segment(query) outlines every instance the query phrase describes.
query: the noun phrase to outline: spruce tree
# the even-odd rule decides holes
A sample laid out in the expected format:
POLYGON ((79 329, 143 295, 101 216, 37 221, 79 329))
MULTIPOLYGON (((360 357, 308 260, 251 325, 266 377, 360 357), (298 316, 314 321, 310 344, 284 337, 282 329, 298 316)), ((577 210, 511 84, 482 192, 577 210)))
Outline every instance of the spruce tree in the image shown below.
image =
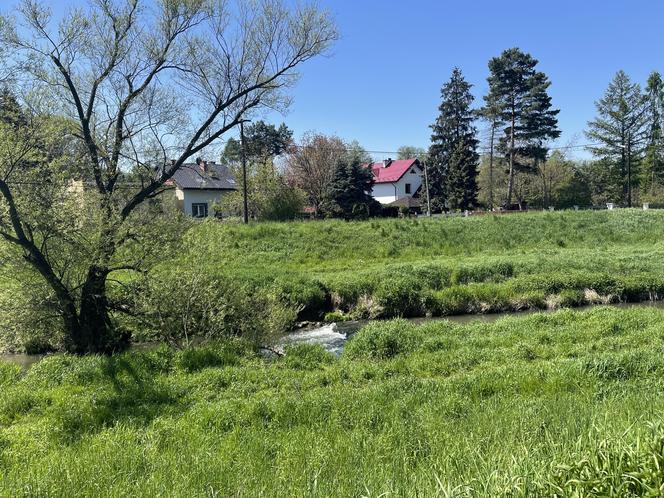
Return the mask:
POLYGON ((609 85, 602 99, 596 102, 597 117, 588 123, 588 129, 585 136, 595 144, 588 148, 594 156, 602 160, 604 164, 616 165, 619 172, 618 179, 623 204, 632 207, 632 191, 635 181, 638 164, 643 152, 645 137, 647 130, 645 99, 638 84, 632 83, 628 75, 623 71, 619 71, 609 85))
POLYGON ((659 185, 661 185, 664 167, 664 137, 662 131, 662 112, 664 108, 664 82, 661 76, 657 71, 653 71, 648 78, 645 95, 646 102, 645 115, 647 131, 645 157, 644 156, 641 178, 642 191, 653 195, 659 185))
POLYGON ((338 217, 346 219, 360 219, 375 214, 380 207, 371 194, 373 183, 373 174, 370 168, 363 167, 358 160, 351 161, 343 157, 338 161, 335 172, 329 188, 327 198, 323 204, 323 211, 327 217, 338 217))
POLYGON ((536 70, 538 60, 516 48, 503 51, 502 55, 489 60, 490 77, 488 77, 489 93, 485 100, 495 107, 500 120, 507 125, 499 142, 499 148, 505 154, 508 164, 507 204, 511 206, 514 189, 514 176, 517 171, 536 172, 539 163, 545 160, 548 150, 545 142, 560 137, 560 132, 557 127, 557 115, 560 111, 552 108, 551 99, 547 92, 550 82, 545 73, 536 70))
POLYGON ((437 210, 446 206, 451 209, 468 209, 474 206, 477 200, 477 169, 479 158, 477 151, 478 142, 474 123, 474 114, 471 108, 473 97, 470 91, 472 85, 467 82, 459 69, 455 68, 450 79, 441 89, 442 102, 439 108, 440 113, 436 121, 431 127, 433 131, 431 138, 428 167, 429 193, 432 205, 437 210))

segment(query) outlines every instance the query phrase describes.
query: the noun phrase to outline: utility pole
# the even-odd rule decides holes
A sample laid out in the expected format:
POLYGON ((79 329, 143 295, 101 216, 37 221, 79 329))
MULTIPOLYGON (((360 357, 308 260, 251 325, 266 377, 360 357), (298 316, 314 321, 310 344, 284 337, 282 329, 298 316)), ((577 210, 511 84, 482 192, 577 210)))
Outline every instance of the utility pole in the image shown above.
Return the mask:
POLYGON ((242 171, 243 177, 243 220, 245 224, 248 224, 248 195, 247 182, 246 159, 245 141, 244 134, 244 121, 240 121, 241 148, 242 171))
POLYGON ((430 198, 429 194, 429 190, 428 177, 426 160, 423 160, 422 164, 423 164, 424 173, 425 179, 425 185, 427 201, 427 216, 430 217, 431 215, 430 198))

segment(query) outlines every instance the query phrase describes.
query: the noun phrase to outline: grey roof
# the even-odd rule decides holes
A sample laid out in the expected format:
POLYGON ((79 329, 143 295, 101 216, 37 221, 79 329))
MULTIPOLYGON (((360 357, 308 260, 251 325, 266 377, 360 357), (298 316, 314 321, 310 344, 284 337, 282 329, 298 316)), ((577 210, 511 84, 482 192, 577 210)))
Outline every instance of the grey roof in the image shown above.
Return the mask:
POLYGON ((183 189, 222 190, 235 190, 238 188, 235 180, 232 174, 226 166, 208 161, 208 171, 204 172, 200 166, 195 163, 188 163, 181 166, 172 177, 173 182, 179 187, 183 189))

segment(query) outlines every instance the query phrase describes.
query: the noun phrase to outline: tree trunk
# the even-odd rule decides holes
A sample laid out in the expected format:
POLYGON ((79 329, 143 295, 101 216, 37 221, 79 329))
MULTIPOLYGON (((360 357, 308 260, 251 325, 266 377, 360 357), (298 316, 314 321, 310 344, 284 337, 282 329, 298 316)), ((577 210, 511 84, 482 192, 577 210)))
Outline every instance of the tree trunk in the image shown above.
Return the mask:
POLYGON ((510 137, 510 142, 509 165, 509 175, 508 184, 507 203, 509 209, 512 203, 513 188, 514 178, 514 157, 515 135, 515 121, 514 108, 512 114, 510 137))
POLYGON ((494 146, 496 124, 495 119, 491 127, 490 149, 489 164, 489 208, 492 210, 494 206, 494 198, 493 191, 494 190, 493 175, 494 146))
POLYGON ((106 291, 106 280, 107 270, 94 265, 89 268, 87 277, 81 291, 81 296, 79 316, 80 332, 79 337, 74 345, 76 354, 97 353, 111 353, 115 350, 112 330, 112 326, 108 310, 108 303, 106 291))

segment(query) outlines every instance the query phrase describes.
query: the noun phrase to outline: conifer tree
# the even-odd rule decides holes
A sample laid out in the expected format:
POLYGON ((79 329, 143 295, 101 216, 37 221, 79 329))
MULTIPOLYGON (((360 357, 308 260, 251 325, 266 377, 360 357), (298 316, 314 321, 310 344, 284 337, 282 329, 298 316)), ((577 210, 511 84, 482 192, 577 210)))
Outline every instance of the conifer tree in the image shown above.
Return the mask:
POLYGON ((551 99, 547 92, 550 82, 545 73, 536 70, 538 60, 516 48, 504 50, 501 56, 489 60, 490 75, 488 79, 489 93, 485 100, 494 106, 501 121, 505 122, 507 126, 499 142, 499 149, 505 153, 509 168, 508 173, 507 204, 511 206, 514 189, 514 178, 517 171, 535 172, 539 163, 545 160, 548 150, 545 142, 560 137, 560 132, 557 127, 557 115, 560 111, 552 108, 551 99))
POLYGON ((644 156, 641 180, 642 191, 653 194, 659 185, 661 185, 664 173, 664 137, 662 131, 662 112, 664 109, 664 81, 661 76, 657 71, 653 71, 648 78, 645 95, 646 103, 645 115, 647 130, 645 157, 644 156))
POLYGON ((376 213, 379 208, 377 201, 371 195, 373 184, 373 174, 370 168, 363 167, 358 160, 351 161, 343 157, 338 161, 334 175, 329 188, 327 198, 323 204, 323 210, 327 216, 347 219, 356 219, 365 218, 376 213))
POLYGON ((588 148, 595 157, 602 159, 604 164, 617 165, 619 186, 622 193, 622 202, 630 208, 632 204, 632 190, 639 161, 642 155, 647 128, 646 124, 645 99, 638 84, 632 83, 628 75, 622 69, 615 76, 609 85, 603 97, 595 103, 597 111, 597 117, 588 123, 588 129, 585 135, 595 144, 588 148))
POLYGON ((429 177, 429 195, 434 209, 440 209, 446 206, 452 209, 469 209, 477 203, 477 169, 479 158, 477 151, 478 142, 474 123, 474 114, 471 108, 473 97, 470 91, 472 85, 467 82, 459 69, 455 68, 450 79, 441 89, 442 102, 439 108, 440 113, 436 121, 431 127, 433 131, 429 153, 428 173, 429 177))
POLYGON ((488 144, 487 183, 488 194, 486 199, 489 209, 493 209, 495 205, 495 177, 494 173, 495 159, 495 149, 497 133, 503 124, 499 105, 493 100, 496 96, 486 95, 484 99, 485 104, 482 108, 478 110, 478 116, 488 124, 489 128, 488 144))

